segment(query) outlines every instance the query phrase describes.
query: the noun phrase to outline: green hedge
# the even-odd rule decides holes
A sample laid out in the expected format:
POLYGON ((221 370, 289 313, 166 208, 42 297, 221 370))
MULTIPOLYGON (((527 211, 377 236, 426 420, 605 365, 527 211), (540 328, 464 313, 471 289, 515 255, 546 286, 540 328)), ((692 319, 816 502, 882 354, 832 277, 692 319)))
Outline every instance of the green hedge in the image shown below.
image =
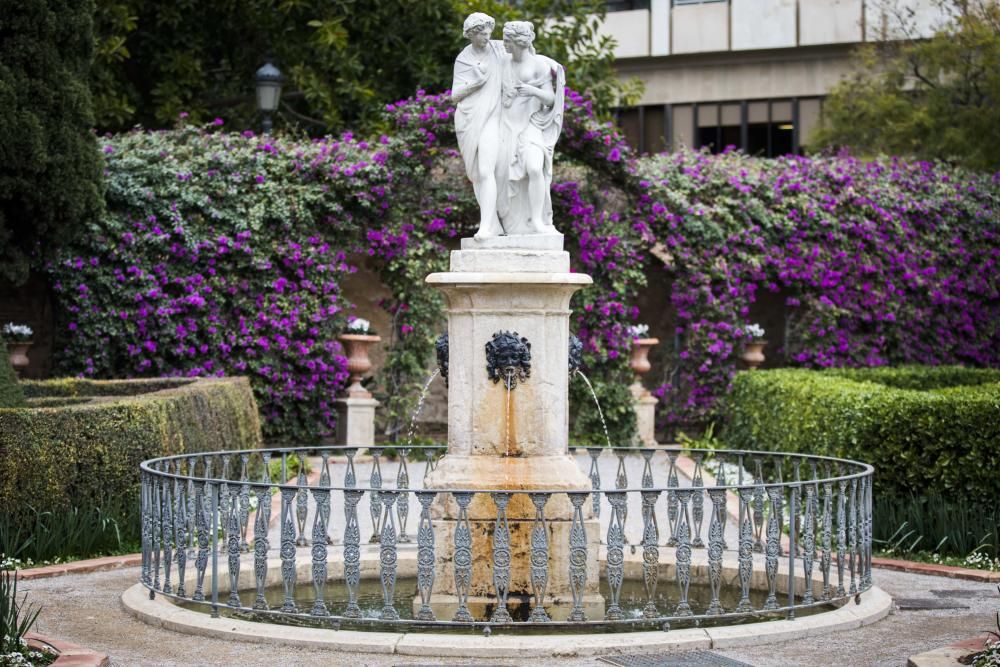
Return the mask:
POLYGON ((244 377, 187 381, 96 381, 60 380, 22 383, 34 401, 54 397, 93 397, 85 403, 55 407, 0 408, 0 507, 12 514, 31 506, 40 511, 66 509, 72 506, 111 506, 131 499, 137 488, 139 462, 152 457, 190 452, 253 448, 262 446, 259 417, 250 384, 244 377))
POLYGON ((849 368, 825 369, 822 373, 859 381, 867 381, 902 389, 928 390, 962 386, 969 386, 1000 382, 1000 369, 986 368, 973 368, 962 366, 900 366, 894 367, 849 368))
POLYGON ((6 408, 23 406, 25 402, 25 397, 22 390, 15 373, 10 363, 7 349, 5 343, 0 338, 0 408, 6 408))
POLYGON ((994 502, 1000 494, 1000 382, 995 381, 998 371, 945 367, 937 368, 867 369, 814 371, 793 368, 738 373, 724 407, 726 420, 722 436, 729 447, 799 452, 851 458, 876 466, 876 492, 894 495, 935 493, 972 501, 994 502), (923 390, 906 389, 891 385, 927 387, 923 390))

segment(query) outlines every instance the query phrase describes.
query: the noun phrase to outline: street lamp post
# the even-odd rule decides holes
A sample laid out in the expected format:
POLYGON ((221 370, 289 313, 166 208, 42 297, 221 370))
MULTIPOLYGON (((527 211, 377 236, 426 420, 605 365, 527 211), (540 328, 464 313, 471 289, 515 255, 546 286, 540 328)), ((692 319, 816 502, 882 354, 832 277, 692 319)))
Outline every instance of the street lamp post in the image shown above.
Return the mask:
POLYGON ((264 134, 269 134, 273 126, 272 115, 279 107, 283 77, 281 71, 271 63, 271 59, 267 59, 264 65, 256 71, 256 86, 257 106, 263 117, 262 124, 264 134))

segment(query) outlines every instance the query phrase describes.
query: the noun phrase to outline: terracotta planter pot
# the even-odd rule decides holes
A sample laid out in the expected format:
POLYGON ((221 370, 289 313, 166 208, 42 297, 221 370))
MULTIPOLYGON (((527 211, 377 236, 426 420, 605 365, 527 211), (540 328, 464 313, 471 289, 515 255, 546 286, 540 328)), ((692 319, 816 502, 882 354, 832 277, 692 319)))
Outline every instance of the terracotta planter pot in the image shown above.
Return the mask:
POLYGON ((744 351, 741 357, 744 362, 750 370, 756 369, 767 359, 763 353, 764 348, 768 344, 767 341, 754 341, 746 343, 744 351))
POLYGON ((641 376, 649 371, 651 367, 648 357, 649 352, 651 348, 659 343, 659 338, 638 338, 633 340, 633 345, 629 365, 636 375, 636 381, 641 382, 641 376))
POLYGON ((360 334, 341 334, 338 338, 345 346, 348 359, 347 367, 352 384, 348 387, 346 393, 351 396, 362 396, 369 397, 372 395, 360 384, 364 376, 373 366, 369 357, 369 351, 372 345, 381 341, 380 336, 360 334))
POLYGON ((30 362, 27 353, 33 343, 32 341, 22 341, 18 342, 7 342, 7 346, 10 362, 18 376, 21 377, 22 373, 28 366, 30 362))

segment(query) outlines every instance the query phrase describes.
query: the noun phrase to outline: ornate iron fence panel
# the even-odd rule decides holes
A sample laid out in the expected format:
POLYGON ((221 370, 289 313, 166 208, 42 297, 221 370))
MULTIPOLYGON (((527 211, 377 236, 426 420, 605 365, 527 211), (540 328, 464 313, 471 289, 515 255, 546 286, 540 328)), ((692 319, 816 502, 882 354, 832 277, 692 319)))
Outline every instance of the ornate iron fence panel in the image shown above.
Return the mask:
POLYGON ((440 446, 408 446, 404 449, 298 446, 294 448, 194 454, 156 459, 141 463, 142 583, 152 595, 263 620, 276 617, 369 627, 432 626, 467 627, 651 626, 669 629, 672 623, 716 622, 745 617, 795 618, 797 610, 856 602, 871 586, 873 467, 853 461, 784 453, 656 448, 574 448, 582 488, 427 488, 423 480, 445 449, 440 446), (419 508, 415 539, 408 535, 407 520, 410 507, 419 508), (704 589, 703 599, 694 600, 695 577, 704 589), (635 589, 627 596, 622 589, 630 580, 635 589))

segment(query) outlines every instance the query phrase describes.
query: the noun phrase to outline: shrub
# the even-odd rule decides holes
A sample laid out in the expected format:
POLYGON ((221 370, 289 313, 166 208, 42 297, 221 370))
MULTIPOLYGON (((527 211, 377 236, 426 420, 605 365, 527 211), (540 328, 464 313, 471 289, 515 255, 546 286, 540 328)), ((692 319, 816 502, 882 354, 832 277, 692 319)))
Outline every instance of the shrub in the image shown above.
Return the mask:
POLYGON ((94 124, 88 78, 94 51, 93 16, 95 2, 50 2, 46 0, 25 0, 4 4, 0 64, 0 275, 18 284, 27 280, 30 261, 76 232, 98 215, 101 208, 101 161, 92 129, 94 124))
MULTIPOLYGON (((733 381, 733 391, 724 404, 727 420, 723 437, 734 448, 799 452, 850 458, 872 464, 876 470, 876 493, 899 497, 913 493, 948 495, 956 500, 993 503, 1000 492, 1000 459, 995 448, 1000 440, 1000 382, 922 390, 902 389, 859 379, 865 375, 862 369, 854 372, 856 380, 843 377, 836 372, 821 372, 798 369, 740 372, 733 381)), ((935 369, 899 370, 897 380, 909 372, 916 375, 933 374, 935 369)), ((962 376, 962 371, 946 368, 941 371, 944 378, 962 376)))
MULTIPOLYGON (((69 510, 73 507, 119 508, 137 498, 140 462, 153 457, 191 452, 255 448, 261 445, 259 419, 250 387, 245 378, 202 379, 189 384, 131 396, 96 396, 88 403, 55 408, 20 408, 0 409, 0 506, 12 514, 69 510)), ((114 382, 79 384, 80 393, 99 384, 101 392, 129 383, 114 382)), ((44 392, 49 383, 39 382, 30 385, 35 396, 44 392)), ((51 384, 55 393, 65 390, 66 383, 58 381, 51 384)))
POLYGON ((19 601, 17 589, 17 573, 9 571, 5 568, 0 568, 0 665, 47 665, 52 663, 55 657, 52 653, 34 651, 28 648, 24 637, 34 626, 41 610, 38 605, 28 604, 26 593, 19 601))
POLYGON ((56 359, 59 372, 94 377, 247 375, 252 381, 270 439, 305 441, 331 430, 336 422, 332 399, 347 379, 346 360, 335 337, 345 322, 339 284, 346 271, 345 253, 355 232, 354 217, 367 221, 382 214, 369 188, 387 188, 385 168, 371 155, 377 148, 350 139, 313 142, 218 133, 189 128, 167 133, 133 132, 115 137, 104 145, 108 167, 108 214, 49 268, 63 315, 60 330, 64 350, 56 359))
POLYGON ((888 158, 861 160, 846 155, 760 159, 735 152, 713 155, 682 150, 638 161, 637 175, 644 189, 634 219, 639 229, 661 244, 668 261, 680 346, 677 377, 660 388, 670 418, 708 418, 734 376, 741 347, 750 339, 745 328, 759 294, 765 291, 784 296, 787 324, 785 342, 774 341, 773 352, 795 364, 811 368, 878 366, 919 363, 1000 366, 1000 283, 990 278, 997 272, 995 251, 1000 233, 1000 178, 939 164, 888 158))
POLYGON ((15 560, 25 564, 50 562, 70 558, 85 558, 136 552, 140 550, 141 530, 140 508, 137 499, 123 498, 116 505, 106 504, 102 507, 76 504, 69 508, 42 512, 30 507, 16 513, 0 514, 0 554, 3 558, 15 560))
POLYGON ((876 496, 873 500, 873 537, 878 549, 903 557, 922 552, 944 556, 965 557, 978 552, 991 559, 1000 558, 1000 510, 995 503, 973 503, 937 494, 924 496, 910 495, 902 497, 876 496))
POLYGON ((25 404, 25 396, 14 371, 10 363, 6 345, 0 339, 0 408, 20 407, 25 404))
POLYGON ((863 382, 867 381, 902 389, 929 390, 960 386, 972 386, 990 383, 1000 382, 1000 369, 992 368, 972 368, 961 366, 903 366, 897 367, 848 368, 828 369, 827 374, 863 382))

